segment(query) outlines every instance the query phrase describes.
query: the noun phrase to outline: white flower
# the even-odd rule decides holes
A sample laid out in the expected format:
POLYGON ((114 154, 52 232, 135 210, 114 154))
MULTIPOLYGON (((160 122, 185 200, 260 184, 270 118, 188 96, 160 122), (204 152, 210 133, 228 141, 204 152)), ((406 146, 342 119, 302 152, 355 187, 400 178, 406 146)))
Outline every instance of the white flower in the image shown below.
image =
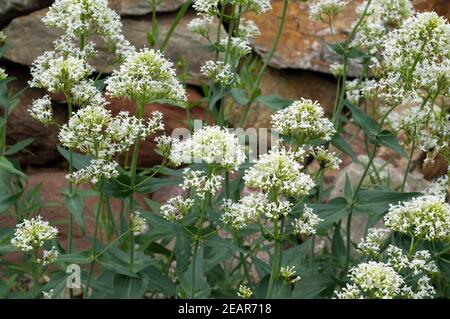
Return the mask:
POLYGON ((344 7, 347 5, 348 1, 342 0, 317 0, 316 2, 310 5, 310 17, 320 21, 329 22, 339 14, 343 11, 344 7))
POLYGON ((370 261, 366 263, 362 263, 350 269, 349 278, 351 283, 350 283, 340 291, 336 291, 336 297, 340 299, 355 299, 359 298, 380 299, 391 299, 400 295, 404 280, 392 267, 387 264, 379 262, 370 261))
POLYGON ((68 123, 63 125, 59 134, 59 138, 62 144, 68 148, 77 149, 84 153, 92 155, 98 158, 109 159, 126 151, 135 141, 138 136, 142 139, 163 128, 162 121, 162 113, 158 112, 154 112, 147 123, 133 116, 129 116, 128 112, 122 111, 115 117, 112 116, 110 111, 101 106, 95 105, 90 105, 81 109, 71 117, 68 123))
POLYGON ((384 217, 385 225, 389 228, 395 231, 408 234, 418 239, 435 240, 448 240, 450 237, 450 205, 446 203, 444 198, 438 196, 428 195, 413 198, 409 202, 404 202, 397 205, 391 205, 388 212, 384 217))
POLYGON ((51 288, 48 292, 46 291, 42 291, 42 292, 44 299, 53 299, 54 294, 54 290, 52 289, 51 288))
POLYGON ((207 38, 209 37, 210 27, 212 23, 212 17, 208 16, 201 16, 203 17, 195 18, 189 22, 187 26, 188 30, 194 33, 197 33, 207 38))
POLYGON ((344 65, 340 63, 334 63, 330 65, 330 70, 331 74, 332 74, 337 78, 343 75, 344 73, 344 65))
POLYGON ((293 152, 282 149, 270 150, 267 154, 261 155, 253 167, 247 170, 243 178, 247 186, 261 190, 268 193, 272 190, 278 193, 288 196, 299 196, 308 194, 311 189, 315 186, 313 181, 310 176, 302 172, 304 167, 300 164, 298 160, 302 160, 303 152, 293 152))
POLYGON ((117 13, 109 8, 107 0, 56 0, 49 9, 46 15, 42 20, 47 26, 64 30, 67 38, 74 38, 87 37, 91 35, 99 35, 103 38, 106 45, 112 49, 118 49, 117 53, 121 54, 124 53, 124 47, 130 47, 129 42, 124 39, 122 33, 122 25, 120 17, 117 13))
POLYGON ((260 14, 265 12, 271 9, 272 8, 270 0, 230 0, 231 5, 232 4, 241 5, 244 9, 242 10, 255 12, 256 14, 260 14))
POLYGON ((71 91, 73 102, 76 106, 83 107, 89 105, 95 105, 97 106, 104 105, 106 101, 105 100, 101 93, 94 84, 94 81, 90 80, 86 80, 81 82, 73 87, 71 91))
POLYGON ((430 184, 425 191, 425 195, 429 195, 441 197, 445 197, 447 194, 447 190, 449 186, 449 182, 448 175, 445 175, 437 179, 430 184))
POLYGON ((253 293, 250 288, 244 285, 240 285, 238 290, 237 295, 242 298, 247 299, 251 297, 253 293))
POLYGON ((56 249, 56 247, 52 247, 52 249, 50 250, 44 250, 43 253, 42 262, 41 260, 42 266, 46 266, 56 261, 57 257, 58 257, 59 253, 56 249))
POLYGON ((302 277, 298 276, 294 266, 286 266, 280 268, 280 275, 285 284, 293 284, 300 280, 301 278, 302 277))
POLYGON ((450 27, 447 21, 433 12, 418 13, 404 22, 401 28, 393 31, 385 42, 383 57, 383 75, 379 82, 379 86, 383 91, 382 98, 398 103, 402 101, 407 97, 420 102, 424 94, 449 94, 450 70, 450 27))
POLYGON ((3 30, 1 30, 0 33, 0 44, 3 44, 6 40, 6 35, 5 35, 3 30))
POLYGON ((411 261, 410 262, 410 268, 413 269, 413 273, 414 275, 418 275, 422 273, 433 274, 435 274, 439 272, 438 268, 436 264, 432 259, 432 257, 429 251, 425 250, 420 250, 415 253, 411 261))
POLYGON ((284 109, 278 111, 272 115, 272 123, 275 129, 280 133, 284 135, 294 137, 301 144, 308 140, 318 139, 322 139, 329 141, 335 132, 335 130, 332 124, 328 119, 324 117, 324 111, 318 102, 302 98, 301 100, 295 102, 290 106, 284 109))
POLYGON ((148 226, 146 220, 139 215, 142 214, 138 211, 136 211, 130 215, 130 226, 131 230, 135 236, 142 234, 143 234, 148 230, 148 226))
POLYGON ((3 68, 0 67, 0 82, 5 80, 8 76, 6 72, 3 68))
POLYGON ((73 183, 78 184, 89 181, 94 185, 102 179, 109 180, 118 176, 119 174, 118 167, 118 163, 114 161, 101 159, 92 159, 87 167, 81 169, 70 174, 66 175, 66 178, 73 183))
POLYGON ((427 276, 422 276, 418 281, 417 290, 413 293, 411 297, 415 299, 420 299, 431 298, 436 294, 436 290, 435 289, 430 283, 430 278, 427 276))
POLYGON ((385 251, 386 255, 387 263, 397 271, 401 271, 410 267, 410 262, 408 258, 405 254, 402 249, 398 247, 393 245, 389 245, 385 251))
POLYGON ((203 171, 195 170, 188 168, 183 171, 183 182, 181 185, 183 190, 192 189, 194 190, 196 195, 201 199, 205 199, 207 194, 214 196, 222 187, 223 176, 214 174, 206 175, 203 171))
POLYGON ((307 237, 313 234, 316 234, 316 230, 315 228, 319 223, 323 221, 323 219, 319 218, 314 212, 312 208, 308 207, 305 203, 302 216, 300 218, 296 218, 292 224, 294 228, 294 233, 300 235, 307 237))
POLYGON ((219 84, 222 86, 226 86, 231 85, 235 81, 236 75, 232 72, 229 64, 225 64, 221 61, 213 62, 215 61, 206 61, 200 70, 202 75, 214 82, 219 84))
MULTIPOLYGON (((353 45, 367 48, 370 54, 374 54, 382 50, 383 44, 389 37, 391 31, 400 27, 407 18, 411 17, 414 12, 414 9, 410 0, 372 0, 366 12, 366 16, 360 25, 353 41, 353 45)), ((362 15, 367 6, 367 0, 357 7, 357 12, 362 15)))
POLYGON ((238 32, 238 36, 248 40, 255 37, 260 35, 261 34, 259 29, 255 22, 251 20, 241 19, 241 20, 238 32))
POLYGON ((269 202, 267 205, 265 212, 265 217, 273 221, 277 220, 288 215, 292 210, 292 205, 289 201, 285 200, 279 200, 275 202, 269 202))
POLYGON ((31 68, 31 74, 32 78, 29 82, 30 87, 36 87, 46 89, 53 93, 58 93, 62 92, 68 94, 74 86, 80 83, 84 79, 92 73, 93 68, 87 64, 83 58, 70 55, 65 56, 55 51, 47 51, 35 60, 31 68))
POLYGON ((218 8, 220 0, 195 0, 194 4, 193 5, 194 8, 199 14, 204 15, 210 15, 212 16, 218 14, 219 11, 218 8))
POLYGON ((170 158, 172 147, 173 144, 177 141, 176 139, 166 135, 159 135, 161 136, 157 136, 154 140, 156 143, 156 149, 158 153, 166 159, 170 158))
POLYGON ((29 220, 26 219, 21 223, 17 225, 11 242, 14 246, 22 251, 30 251, 39 248, 43 246, 45 241, 53 240, 58 234, 58 230, 56 227, 50 226, 48 222, 43 220, 40 215, 36 217, 29 220))
POLYGON ((246 157, 242 147, 237 136, 218 126, 207 126, 194 132, 191 138, 181 141, 174 141, 172 146, 171 157, 172 162, 178 165, 182 163, 190 164, 191 163, 206 163, 212 165, 216 165, 230 171, 238 170, 239 166, 244 162, 246 157))
POLYGON ((161 213, 166 220, 171 221, 177 221, 182 219, 188 212, 194 204, 194 200, 189 198, 185 198, 181 196, 177 196, 170 199, 163 205, 160 208, 161 213))
POLYGON ((261 215, 268 211, 268 198, 266 194, 259 193, 255 193, 243 197, 236 203, 228 199, 224 200, 223 208, 224 212, 220 218, 223 223, 235 229, 240 229, 246 226, 250 223, 254 223, 257 222, 261 215))
POLYGON ((313 156, 318 162, 321 167, 327 169, 338 170, 339 166, 342 161, 342 160, 337 157, 335 153, 336 152, 331 152, 323 147, 322 145, 312 149, 312 154, 313 156))
POLYGON ((47 95, 42 98, 33 101, 31 108, 28 111, 33 118, 38 121, 45 125, 48 125, 53 123, 53 114, 52 105, 50 97, 47 95))
POLYGON ((173 64, 167 60, 161 52, 145 48, 129 54, 121 66, 119 70, 114 71, 112 75, 106 80, 107 90, 111 96, 118 97, 127 97, 136 102, 142 105, 159 100, 171 100, 177 102, 183 102, 187 99, 185 90, 181 83, 177 80, 173 64))
POLYGON ((371 256, 378 256, 380 252, 382 246, 384 242, 388 237, 391 231, 389 229, 381 228, 370 228, 367 235, 365 239, 360 242, 357 247, 359 252, 364 255, 371 256))
POLYGON ((249 42, 246 38, 240 37, 231 37, 230 42, 228 42, 228 38, 225 38, 220 41, 220 45, 226 50, 230 50, 228 51, 235 56, 242 57, 247 55, 251 53, 251 47, 249 42))

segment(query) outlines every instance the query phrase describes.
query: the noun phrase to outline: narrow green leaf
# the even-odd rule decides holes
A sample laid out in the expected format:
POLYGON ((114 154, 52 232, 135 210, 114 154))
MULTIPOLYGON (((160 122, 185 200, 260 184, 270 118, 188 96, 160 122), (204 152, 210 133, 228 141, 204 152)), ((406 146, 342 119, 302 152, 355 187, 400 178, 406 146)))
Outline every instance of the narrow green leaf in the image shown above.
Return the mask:
POLYGON ((8 148, 5 153, 5 155, 12 155, 20 151, 29 145, 33 142, 33 140, 32 138, 28 138, 13 145, 9 147, 8 148))
POLYGON ((267 95, 263 96, 258 96, 255 101, 258 101, 262 103, 274 111, 277 111, 285 108, 291 105, 294 101, 290 99, 284 99, 277 95, 267 95))
POLYGON ((4 169, 9 172, 13 174, 18 175, 22 177, 26 178, 26 175, 22 172, 14 167, 14 165, 6 158, 2 156, 0 156, 0 168, 4 169))
POLYGON ((76 193, 75 194, 71 194, 67 191, 65 192, 64 193, 65 201, 69 212, 74 218, 76 222, 80 227, 80 229, 83 235, 85 235, 85 228, 84 205, 84 200, 80 194, 76 193))

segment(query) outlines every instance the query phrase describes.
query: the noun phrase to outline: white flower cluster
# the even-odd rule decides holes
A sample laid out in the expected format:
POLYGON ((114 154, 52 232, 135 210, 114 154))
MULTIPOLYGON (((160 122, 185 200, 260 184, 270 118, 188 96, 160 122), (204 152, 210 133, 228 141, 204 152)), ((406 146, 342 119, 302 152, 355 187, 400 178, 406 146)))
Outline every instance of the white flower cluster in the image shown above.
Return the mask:
POLYGON ((385 225, 389 228, 395 231, 408 234, 418 239, 435 240, 450 240, 450 205, 444 201, 446 199, 440 196, 424 195, 413 199, 407 202, 400 203, 397 205, 391 205, 388 212, 384 217, 385 225))
POLYGON ((302 145, 306 140, 321 139, 329 141, 335 132, 335 130, 332 124, 328 119, 324 117, 324 111, 318 102, 302 98, 301 100, 295 102, 287 108, 278 111, 272 115, 272 124, 277 131, 283 135, 294 137, 302 145))
POLYGON ((312 208, 309 207, 305 204, 302 214, 300 218, 296 218, 292 224, 293 226, 293 230, 295 234, 307 237, 311 235, 316 234, 316 230, 315 227, 324 220, 320 218, 314 212, 312 208))
POLYGON ((435 104, 427 103, 422 106, 414 105, 396 112, 391 112, 388 118, 389 123, 395 130, 404 132, 405 136, 404 144, 409 145, 415 140, 419 148, 427 154, 426 161, 433 160, 440 150, 445 150, 448 146, 450 131, 450 115, 441 107, 435 104))
POLYGON ((447 21, 433 12, 418 13, 405 21, 399 29, 393 31, 385 42, 383 56, 383 64, 384 76, 378 81, 383 93, 380 97, 397 102, 402 101, 407 97, 414 101, 420 102, 424 95, 449 94, 450 72, 450 27, 447 21))
POLYGON ((318 0, 314 3, 309 6, 310 12, 310 17, 323 22, 331 23, 332 20, 343 11, 348 2, 344 0, 318 0))
POLYGON ((357 247, 359 252, 364 255, 369 256, 375 256, 373 257, 379 256, 383 244, 388 237, 391 232, 389 229, 381 228, 370 228, 366 237, 359 243, 357 247))
POLYGON ((195 0, 193 7, 199 15, 215 15, 219 13, 219 5, 233 4, 238 5, 242 7, 242 12, 249 12, 251 11, 260 14, 269 10, 272 8, 270 0, 231 0, 227 1, 223 0, 195 0))
POLYGON ((31 74, 32 78, 29 82, 30 87, 36 87, 48 90, 53 93, 58 93, 62 92, 66 93, 70 93, 71 89, 80 82, 92 73, 93 67, 89 66, 84 58, 73 55, 66 55, 56 51, 47 51, 35 60, 31 68, 31 74))
POLYGON ((221 40, 220 43, 221 47, 230 52, 233 56, 242 57, 247 55, 251 53, 251 47, 249 42, 248 39, 241 37, 231 37, 229 43, 227 38, 221 40))
POLYGON ((52 247, 52 249, 50 250, 44 250, 42 259, 39 258, 35 261, 38 263, 42 264, 42 266, 46 266, 56 261, 57 257, 58 257, 59 253, 56 249, 56 247, 52 247))
POLYGON ((45 125, 49 125, 53 123, 53 114, 52 105, 51 101, 50 96, 46 95, 45 96, 34 101, 33 102, 31 108, 27 111, 30 113, 31 117, 45 125))
POLYGON ((141 213, 138 211, 136 211, 130 215, 130 226, 131 230, 135 236, 142 234, 144 234, 148 229, 148 225, 146 221, 142 216, 141 218, 141 213))
POLYGON ((209 79, 213 82, 218 84, 222 86, 228 86, 232 84, 237 80, 236 76, 231 70, 230 65, 225 63, 221 61, 213 62, 215 61, 206 61, 200 70, 202 75, 209 79))
POLYGON ((280 275, 284 283, 290 285, 294 284, 302 278, 296 274, 295 266, 286 266, 280 268, 280 275))
POLYGON ((206 163, 210 165, 216 165, 229 171, 233 171, 238 170, 239 166, 245 161, 246 156, 237 136, 218 126, 207 126, 199 130, 196 130, 190 138, 182 141, 177 140, 173 141, 170 158, 172 162, 178 165, 182 163, 190 164, 191 163, 206 163))
POLYGON ((183 102, 187 99, 185 90, 182 84, 177 80, 173 64, 167 60, 161 52, 145 48, 136 52, 130 53, 126 58, 119 70, 114 71, 112 75, 106 80, 107 90, 111 96, 118 97, 127 97, 136 102, 142 105, 159 100, 171 100, 177 102, 183 102))
POLYGON ((197 197, 203 200, 205 199, 207 194, 209 194, 213 196, 221 189, 223 180, 223 176, 214 174, 207 175, 205 172, 198 170, 193 170, 188 168, 183 171, 183 183, 179 186, 181 186, 183 190, 191 189, 194 190, 197 197))
POLYGON ((449 179, 448 175, 445 175, 433 181, 424 191, 425 195, 430 195, 445 198, 447 194, 450 185, 449 183, 449 179))
POLYGON ((202 17, 195 18, 189 22, 187 26, 188 30, 194 33, 197 33, 201 35, 206 38, 209 38, 210 27, 212 22, 212 17, 208 16, 200 16, 202 17))
POLYGON ((388 264, 379 262, 370 261, 366 263, 362 263, 350 269, 349 276, 350 282, 342 290, 335 293, 337 298, 342 299, 359 299, 363 298, 374 299, 392 299, 401 295, 401 289, 404 283, 404 279, 388 264))
POLYGON ((141 119, 131 116, 125 111, 121 111, 117 116, 113 117, 110 110, 108 110, 102 106, 88 106, 81 109, 70 118, 69 122, 63 125, 59 134, 59 138, 62 144, 67 147, 73 149, 77 149, 84 153, 100 158, 108 159, 125 151, 133 144, 138 136, 143 139, 159 130, 163 128, 162 121, 162 114, 159 112, 153 112, 153 118, 146 123, 141 119))
POLYGON ((223 223, 235 229, 241 229, 251 223, 256 223, 260 217, 262 215, 266 212, 269 204, 268 198, 266 194, 259 193, 255 193, 243 197, 236 203, 229 199, 224 200, 223 208, 224 212, 220 218, 223 223))
MULTIPOLYGON (((375 54, 381 51, 384 43, 389 37, 390 32, 400 27, 406 19, 410 18, 414 14, 414 9, 410 0, 372 0, 367 10, 366 15, 357 32, 353 41, 353 45, 362 47, 367 49, 370 54, 375 54)), ((367 0, 357 7, 357 11, 361 16, 367 5, 367 0)))
POLYGON ((166 220, 171 221, 177 221, 182 219, 189 211, 194 204, 194 200, 190 198, 185 198, 182 196, 177 196, 170 199, 163 205, 160 208, 161 213, 166 220))
POLYGON ((88 105, 95 105, 97 106, 104 105, 106 102, 102 94, 95 85, 93 80, 84 80, 79 83, 72 88, 71 92, 73 103, 74 104, 80 107, 84 107, 88 105))
POLYGON ((326 149, 321 145, 312 149, 311 152, 312 156, 316 159, 320 166, 322 168, 326 169, 339 170, 339 165, 341 164, 342 160, 337 157, 335 152, 332 152, 326 149))
POLYGON ((6 72, 3 68, 0 67, 0 82, 5 80, 8 76, 6 72))
POLYGON ((330 65, 330 70, 331 74, 337 78, 338 78, 344 74, 344 65, 336 62, 330 65))
POLYGON ((218 8, 220 3, 220 0, 195 0, 193 6, 197 13, 201 15, 208 15, 212 16, 218 14, 219 10, 218 8))
POLYGON ((6 40, 6 36, 3 30, 0 30, 0 44, 3 44, 6 40))
POLYGON ((57 236, 58 232, 57 228, 52 226, 40 216, 27 220, 26 218, 22 223, 16 225, 16 227, 11 243, 13 245, 20 250, 25 252, 37 249, 43 246, 45 241, 48 241, 53 239, 57 236))
POLYGON ((66 177, 69 181, 73 183, 78 184, 85 182, 89 182, 95 184, 103 179, 108 180, 115 178, 119 175, 118 167, 118 163, 112 160, 98 159, 92 159, 87 167, 81 169, 66 175, 66 177))
POLYGON ((248 287, 244 285, 240 285, 238 290, 237 295, 242 298, 247 299, 251 297, 253 293, 251 289, 248 287))
POLYGON ((238 32, 238 36, 243 38, 246 39, 250 39, 260 35, 261 34, 259 29, 255 22, 251 20, 241 19, 239 28, 238 32))
POLYGON ((130 43, 122 36, 122 24, 119 16, 116 12, 109 8, 107 0, 56 0, 49 9, 46 15, 42 20, 47 26, 64 30, 66 39, 75 39, 81 37, 87 37, 93 35, 98 35, 102 37, 106 45, 112 49, 116 50, 117 54, 124 56, 132 50, 130 43))
POLYGON ((308 194, 311 189, 315 186, 314 182, 309 175, 302 172, 304 167, 298 161, 303 159, 303 152, 294 152, 283 149, 276 149, 260 156, 255 165, 246 171, 243 178, 245 182, 246 186, 260 190, 267 193, 271 191, 288 196, 300 196, 308 194))

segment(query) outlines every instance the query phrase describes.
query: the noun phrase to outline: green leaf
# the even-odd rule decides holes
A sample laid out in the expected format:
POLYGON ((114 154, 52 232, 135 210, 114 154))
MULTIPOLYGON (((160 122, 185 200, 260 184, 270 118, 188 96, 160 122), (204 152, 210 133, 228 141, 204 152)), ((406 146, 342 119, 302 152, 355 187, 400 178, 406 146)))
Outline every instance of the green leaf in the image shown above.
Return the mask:
POLYGON ((9 147, 8 148, 5 153, 5 155, 12 155, 20 151, 29 145, 33 142, 33 140, 32 138, 28 138, 13 145, 9 147))
POLYGON ((86 264, 91 263, 92 259, 90 255, 90 251, 85 250, 87 251, 80 251, 69 254, 66 254, 58 255, 57 262, 61 262, 69 264, 86 264))
POLYGON ((68 191, 66 191, 62 194, 64 194, 65 200, 68 210, 70 213, 74 218, 76 222, 80 227, 80 229, 83 235, 85 235, 85 228, 84 205, 84 199, 80 195, 79 193, 71 194, 70 195, 68 191))
POLYGON ((353 192, 350 180, 349 179, 347 172, 346 175, 344 187, 344 197, 349 204, 351 203, 353 196, 353 192))
POLYGON ((379 124, 373 119, 366 114, 359 108, 351 104, 350 102, 346 101, 345 103, 347 107, 351 110, 352 114, 352 118, 355 123, 365 132, 370 136, 375 137, 378 132, 379 126, 379 124))
POLYGON ((200 247, 198 250, 194 261, 195 265, 195 271, 192 262, 189 266, 187 270, 180 278, 180 288, 189 296, 199 298, 205 298, 209 296, 209 286, 206 280, 204 273, 204 254, 203 247, 200 247), (195 287, 191 287, 193 283, 195 283, 195 287), (194 290, 194 295, 192 296, 192 290, 194 290), (194 271, 196 272, 194 277, 194 271))
POLYGON ((13 174, 18 175, 22 177, 26 178, 26 175, 22 172, 14 167, 14 165, 6 158, 2 156, 0 156, 0 168, 4 169, 9 172, 13 174))
POLYGON ((302 278, 296 285, 292 293, 292 298, 307 299, 315 299, 321 297, 320 294, 324 291, 331 285, 334 283, 330 275, 326 273, 321 273, 305 276, 301 276, 302 278))
POLYGON ((381 217, 389 208, 389 204, 396 204, 401 201, 406 201, 414 197, 420 196, 422 193, 414 192, 407 193, 405 192, 398 192, 382 190, 360 190, 356 198, 356 202, 353 208, 354 213, 373 214, 377 215, 381 217))
POLYGON ((24 189, 22 189, 17 192, 13 194, 1 197, 0 198, 0 214, 4 212, 10 207, 15 204, 22 195, 24 193, 24 189))
POLYGON ((323 220, 317 227, 318 230, 322 230, 326 229, 336 222, 348 215, 350 211, 349 212, 347 201, 342 197, 337 197, 324 204, 311 204, 309 205, 319 217, 323 219, 323 220))
POLYGON ((339 134, 334 136, 331 142, 334 146, 351 157, 353 161, 354 162, 359 163, 359 161, 356 155, 353 151, 351 147, 343 137, 343 136, 339 134))
POLYGON ((237 88, 233 88, 231 91, 231 95, 233 99, 236 103, 240 105, 244 105, 248 104, 249 100, 248 98, 245 90, 237 88))
POLYGON ((163 187, 170 186, 179 185, 182 179, 178 178, 172 178, 174 179, 166 178, 154 178, 156 177, 147 178, 140 176, 137 182, 136 191, 136 192, 141 193, 151 193, 163 187), (139 183, 139 179, 142 179, 147 181, 139 183))
POLYGON ((258 101, 262 103, 274 111, 277 111, 285 108, 291 105, 294 101, 290 99, 284 99, 277 95, 267 95, 263 96, 258 96, 255 101, 258 101))
POLYGON ((378 142, 379 144, 387 147, 393 150, 398 154, 404 157, 408 157, 408 155, 405 151, 403 147, 399 144, 398 140, 395 135, 391 132, 387 130, 383 130, 378 136, 378 142))
POLYGON ((148 267, 144 270, 149 279, 148 290, 152 290, 155 291, 160 292, 167 296, 172 296, 176 294, 176 286, 171 279, 163 275, 160 270, 153 266, 148 267))
POLYGON ((127 276, 122 274, 118 274, 114 277, 113 284, 113 288, 115 297, 119 299, 140 299, 144 294, 147 288, 149 279, 145 273, 139 273, 138 278, 132 277, 127 276))
POLYGON ((332 254, 335 258, 337 260, 341 263, 345 261, 346 251, 346 247, 344 243, 344 241, 342 237, 339 224, 335 224, 335 229, 334 234, 332 240, 332 254))
MULTIPOLYGON (((72 164, 75 169, 79 170, 89 166, 90 162, 93 158, 91 156, 79 154, 79 153, 72 152, 72 164)), ((66 160, 70 162, 70 154, 68 150, 60 146, 56 146, 58 151, 66 160)))

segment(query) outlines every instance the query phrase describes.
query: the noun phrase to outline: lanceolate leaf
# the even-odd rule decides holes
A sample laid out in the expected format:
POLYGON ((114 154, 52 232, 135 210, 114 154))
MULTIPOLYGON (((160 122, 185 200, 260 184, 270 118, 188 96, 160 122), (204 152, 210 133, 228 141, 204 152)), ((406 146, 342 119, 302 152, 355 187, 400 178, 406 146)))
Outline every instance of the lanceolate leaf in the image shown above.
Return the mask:
POLYGON ((64 194, 65 200, 68 210, 70 213, 74 218, 76 222, 80 227, 82 234, 85 235, 85 229, 84 206, 84 200, 81 195, 77 193, 71 194, 67 191, 65 191, 64 194))

